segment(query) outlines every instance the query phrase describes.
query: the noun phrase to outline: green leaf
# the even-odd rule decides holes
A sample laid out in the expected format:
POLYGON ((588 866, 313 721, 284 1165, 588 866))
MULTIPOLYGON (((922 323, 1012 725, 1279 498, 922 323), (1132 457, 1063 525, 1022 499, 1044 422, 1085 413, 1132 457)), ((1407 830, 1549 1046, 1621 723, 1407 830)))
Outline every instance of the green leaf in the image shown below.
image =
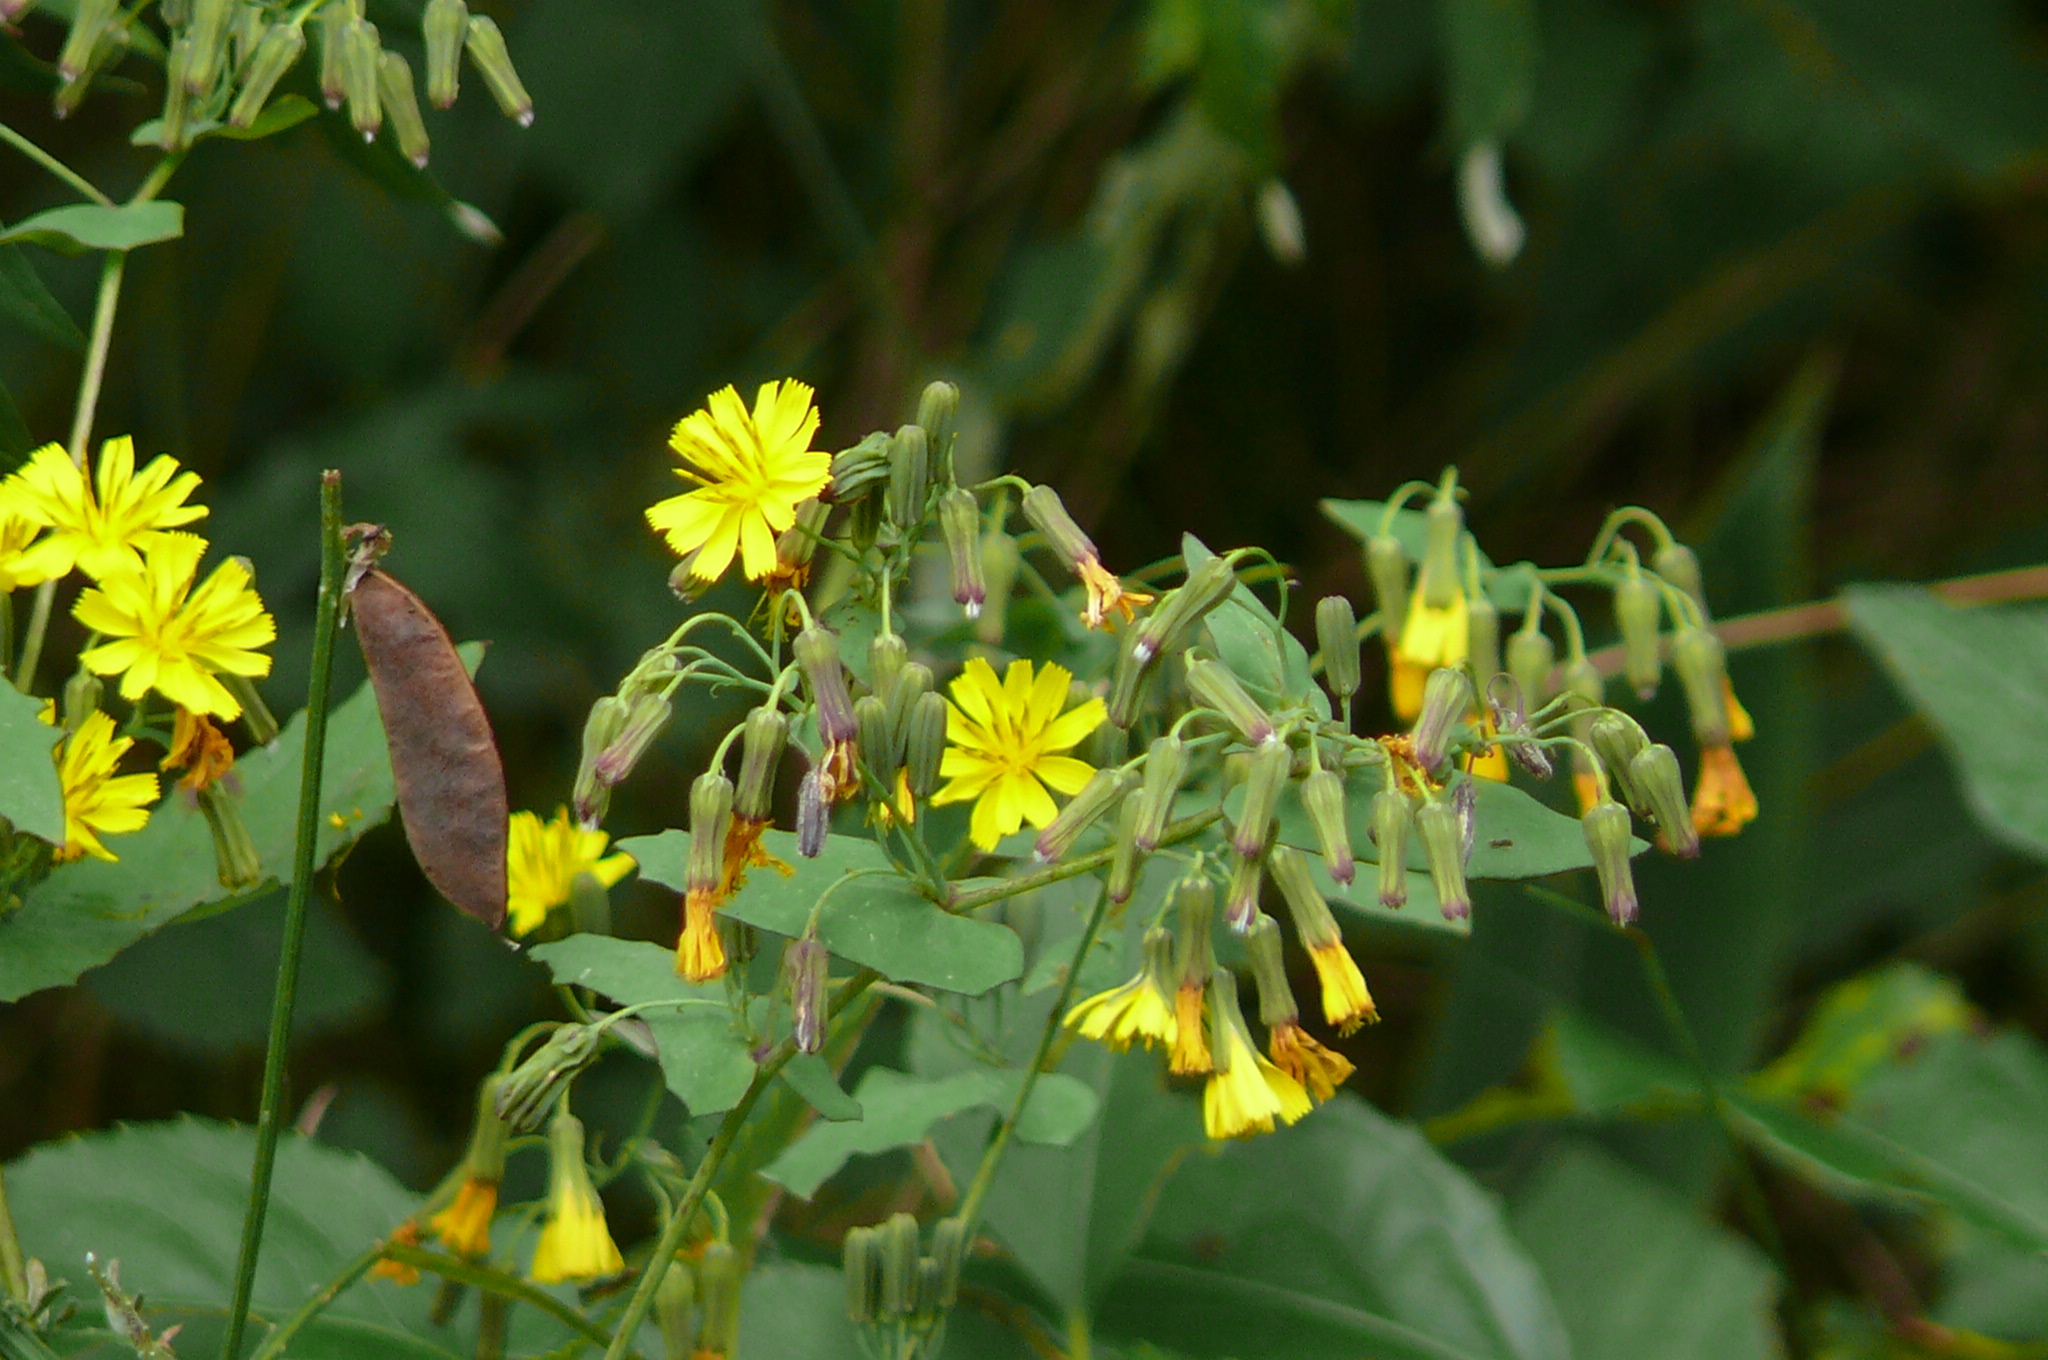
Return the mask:
POLYGON ((0 682, 0 817, 12 823, 16 829, 58 846, 63 843, 65 826, 62 790, 52 752, 62 731, 40 720, 43 701, 0 682))
POLYGON ((533 947, 528 953, 551 970, 558 984, 587 986, 624 1005, 646 1002, 672 1003, 639 1014, 655 1037, 665 1082, 694 1116, 730 1110, 745 1091, 756 1069, 744 1035, 739 1030, 723 983, 691 984, 676 975, 673 951, 651 943, 629 941, 591 934, 581 934, 533 947))
POLYGON ((14 245, 0 245, 0 315, 9 316, 26 332, 69 350, 83 350, 85 340, 70 316, 49 292, 25 255, 14 245))
POLYGON ((1589 1144, 1573 1142, 1561 1146, 1514 1202, 1511 1219, 1517 1235, 1542 1270, 1570 1338, 1573 1360, 1775 1360, 1782 1352, 1773 1317, 1778 1282, 1769 1264, 1745 1241, 1707 1221, 1677 1196, 1589 1144))
POLYGON ((2041 860, 2048 857, 2048 711, 2039 700, 2040 677, 2048 671, 2048 608, 2034 605, 1955 609, 1918 586, 1862 586, 1843 593, 1853 631, 1882 664, 1908 700, 1935 726, 1954 764, 1967 799, 1989 832, 2014 848, 2041 860))
MULTIPOLYGON (((921 1142, 937 1122, 968 1109, 987 1106, 1006 1112, 1014 1102, 1023 1073, 1013 1069, 975 1068, 937 1079, 924 1079, 877 1066, 866 1071, 854 1095, 864 1113, 858 1121, 816 1124, 772 1162, 762 1174, 807 1199, 853 1155, 874 1153, 921 1142)), ((1095 1093, 1083 1083, 1061 1073, 1042 1073, 1017 1125, 1016 1137, 1023 1142, 1058 1145, 1069 1143, 1093 1121, 1098 1105, 1095 1093)))
POLYGON ((116 206, 77 204, 46 210, 0 232, 0 243, 20 241, 32 242, 66 255, 96 250, 123 251, 152 243, 175 239, 183 235, 183 207, 179 204, 158 199, 145 202, 116 206))
POLYGON ((862 1105, 844 1092, 830 1066, 819 1053, 797 1054, 780 1072, 781 1078, 827 1121, 857 1121, 865 1118, 862 1105))
MULTIPOLYGON (((1308 705, 1319 718, 1328 718, 1331 711, 1327 695, 1310 674, 1307 654, 1301 643, 1277 623, 1274 615, 1248 586, 1240 581, 1229 600, 1210 614, 1204 623, 1220 660, 1260 699, 1274 708, 1308 705)), ((1182 535, 1183 556, 1190 572, 1216 555, 1191 534, 1182 535)))
MULTIPOLYGON (((822 855, 812 860, 796 855, 794 835, 772 829, 764 834, 762 846, 792 868, 786 877, 773 868, 757 868, 720 911, 728 917, 789 938, 802 936, 818 899, 830 889, 818 922, 818 936, 833 954, 893 979, 976 996, 1023 974, 1022 949, 1015 932, 1004 926, 943 911, 900 877, 874 842, 843 836, 829 836, 822 855)), ((686 832, 671 830, 620 842, 619 848, 636 857, 642 878, 682 891, 689 838, 686 832)))
MULTIPOLYGON (((151 932, 190 913, 208 914, 245 904, 282 885, 291 865, 305 721, 303 712, 293 717, 276 741, 238 760, 239 807, 267 878, 247 893, 227 894, 218 881, 211 834, 202 813, 174 796, 160 801, 144 829, 109 841, 118 861, 86 859, 60 866, 28 894, 21 910, 0 923, 0 1003, 46 987, 66 985, 151 932)), ((323 775, 316 863, 323 863, 388 816, 395 792, 373 693, 366 684, 331 713, 323 775)), ((481 650, 469 643, 463 652, 472 665, 481 650)))
MULTIPOLYGON (((310 101, 298 95, 287 93, 274 98, 246 129, 228 123, 204 119, 187 124, 183 132, 188 145, 210 137, 239 141, 258 140, 290 129, 315 116, 318 110, 310 101)), ((135 128, 130 135, 131 144, 141 147, 158 147, 162 141, 162 119, 152 119, 135 128)))
POLYGON ((1353 1096, 1340 1095, 1293 1127, 1188 1160, 1167 1184, 1138 1260, 1108 1289, 1101 1325, 1104 1332, 1153 1340, 1201 1356, 1248 1355, 1324 1360, 1513 1357, 1517 1360, 1565 1360, 1569 1344, 1538 1270, 1508 1230, 1496 1201, 1438 1155, 1414 1129, 1387 1119, 1353 1096))

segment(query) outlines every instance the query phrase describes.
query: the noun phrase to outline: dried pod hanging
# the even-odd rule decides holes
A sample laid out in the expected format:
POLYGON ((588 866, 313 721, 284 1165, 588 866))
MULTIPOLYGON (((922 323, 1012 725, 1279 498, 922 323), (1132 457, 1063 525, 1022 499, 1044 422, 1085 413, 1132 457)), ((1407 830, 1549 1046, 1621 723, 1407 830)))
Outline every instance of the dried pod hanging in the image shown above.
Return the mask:
POLYGON ((372 564, 387 539, 379 526, 355 526, 348 534, 363 541, 349 574, 348 597, 385 731, 406 836, 426 877, 453 905, 495 929, 503 923, 506 907, 506 847, 509 812, 501 760, 483 706, 449 635, 435 616, 412 592, 372 564))

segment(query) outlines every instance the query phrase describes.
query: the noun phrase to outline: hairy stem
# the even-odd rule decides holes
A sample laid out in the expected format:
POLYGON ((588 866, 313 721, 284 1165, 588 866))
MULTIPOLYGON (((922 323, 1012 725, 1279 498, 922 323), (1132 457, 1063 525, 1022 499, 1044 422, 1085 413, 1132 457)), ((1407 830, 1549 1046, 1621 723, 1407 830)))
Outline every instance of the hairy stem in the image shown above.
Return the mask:
POLYGON ((243 1227, 224 1360, 238 1360, 246 1326, 283 1114, 284 1069, 316 862, 319 809, 333 654, 340 613, 343 558, 340 472, 324 472, 321 489, 321 574, 307 705, 293 869, 267 1044, 251 1190, 243 1227))

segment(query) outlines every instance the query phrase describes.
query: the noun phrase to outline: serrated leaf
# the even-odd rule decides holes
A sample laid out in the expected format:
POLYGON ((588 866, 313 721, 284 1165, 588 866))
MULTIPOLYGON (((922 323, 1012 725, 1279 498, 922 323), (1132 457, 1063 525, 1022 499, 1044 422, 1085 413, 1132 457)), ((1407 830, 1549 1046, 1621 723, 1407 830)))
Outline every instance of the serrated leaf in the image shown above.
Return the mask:
POLYGON ((12 823, 16 829, 55 845, 63 844, 65 824, 61 784, 52 753, 62 731, 40 720, 43 701, 0 683, 0 817, 12 823))
POLYGON ((0 315, 11 317, 23 330, 69 350, 83 350, 84 337, 70 316, 49 292, 25 255, 14 245, 0 245, 0 315))
MULTIPOLYGON (((1015 933, 1005 926, 943 911, 899 876, 874 842, 832 835, 816 860, 796 855, 794 835, 772 829, 763 835, 762 847, 792 868, 786 877, 771 867, 752 869, 744 886, 719 911, 728 917, 791 939, 801 936, 820 897, 830 890, 818 923, 818 936, 833 954, 893 979, 976 996, 1023 974, 1022 948, 1015 933)), ((635 857, 643 879, 682 891, 689 838, 686 832, 672 830, 620 842, 618 848, 635 857)))
POLYGON ((123 251, 149 244, 183 236, 183 205, 161 199, 125 205, 74 204, 38 213, 0 232, 0 242, 31 242, 67 255, 97 250, 123 251))

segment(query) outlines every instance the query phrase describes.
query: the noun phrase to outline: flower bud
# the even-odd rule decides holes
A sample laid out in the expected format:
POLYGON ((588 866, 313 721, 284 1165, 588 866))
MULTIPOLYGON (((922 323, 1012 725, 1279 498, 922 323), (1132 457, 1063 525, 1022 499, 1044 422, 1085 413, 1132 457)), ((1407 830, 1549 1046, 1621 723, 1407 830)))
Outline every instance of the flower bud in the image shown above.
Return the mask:
POLYGON ((797 852, 805 858, 815 858, 823 852, 829 829, 829 801, 825 794, 821 769, 815 766, 804 775, 799 784, 796 828, 797 852))
POLYGON ((840 661, 837 635, 821 625, 814 624, 799 633, 793 644, 793 651, 815 709, 819 734, 828 743, 851 741, 858 735, 858 725, 840 661))
MULTIPOLYGON (((816 497, 810 497, 796 504, 792 525, 778 535, 775 546, 776 566, 768 579, 771 587, 790 588, 800 587, 808 582, 810 567, 820 535, 830 514, 830 507, 816 497)), ((686 558, 683 566, 686 570, 691 560, 686 558)))
POLYGON ((752 710, 745 720, 741 743, 742 752, 739 778, 735 786, 734 811, 741 817, 757 822, 770 821, 776 772, 787 741, 789 725, 787 717, 774 707, 763 705, 752 710))
POLYGON ((1470 682, 1461 670, 1441 666, 1430 674, 1426 683, 1422 708, 1411 734, 1415 762, 1433 777, 1442 769, 1448 758, 1450 737, 1456 725, 1472 707, 1473 697, 1470 682))
POLYGON ((673 715, 669 699, 657 692, 641 692, 627 702, 627 714, 617 733, 593 761, 593 774, 598 783, 608 788, 617 786, 627 778, 673 715))
POLYGON ((331 110, 339 108, 345 98, 347 86, 346 71, 347 34, 357 16, 349 4, 330 1, 315 12, 319 26, 320 46, 319 86, 324 104, 331 110))
POLYGON ((908 645, 901 636, 893 633, 882 633, 872 638, 868 647, 869 691, 886 702, 891 702, 895 680, 908 663, 908 645))
POLYGON ((503 1078, 496 1095, 495 1110, 513 1134, 527 1133, 539 1127, 567 1085, 598 1057, 601 1033, 596 1025, 558 1025, 546 1042, 503 1078))
POLYGON ((1689 625, 1679 630, 1674 640, 1672 662, 1682 684, 1696 739, 1701 746, 1727 745, 1731 739, 1726 701, 1725 649, 1715 633, 1696 625, 1689 625))
POLYGON ((1462 508, 1453 495, 1440 493, 1431 501, 1425 512, 1425 546, 1419 578, 1424 604, 1431 608, 1446 608, 1453 604, 1461 589, 1457 560, 1459 543, 1464 524, 1462 508))
POLYGON ((1406 840, 1414 815, 1411 799, 1391 781, 1374 799, 1372 828, 1378 854, 1379 882, 1379 902, 1386 908, 1397 910, 1404 906, 1407 898, 1406 840))
POLYGON ((610 786, 596 778, 596 761, 623 729, 631 708, 626 701, 615 695, 606 695, 597 700, 588 714, 582 736, 581 756, 572 797, 578 819, 586 828, 595 826, 602 819, 608 799, 610 786))
POLYGON ((966 1224, 962 1218, 955 1216, 943 1219, 933 1226, 931 1257, 938 1267, 939 1291, 933 1303, 936 1312, 951 1308, 957 1300, 958 1282, 968 1245, 966 1224))
POLYGON ((970 619, 979 617, 987 592, 984 576, 980 536, 981 521, 979 504, 972 492, 956 486, 940 496, 937 509, 940 528, 948 559, 952 597, 970 619))
POLYGON ((197 790, 197 801, 211 832, 219 884, 233 893, 245 891, 261 881, 263 876, 260 858, 234 798, 219 783, 208 783, 197 790))
POLYGON ((1114 853, 1106 880, 1106 891, 1110 902, 1120 907, 1130 899, 1146 854, 1137 844, 1136 829, 1142 813, 1142 795, 1127 796, 1119 806, 1117 829, 1113 843, 1114 853))
POLYGON ((828 1016, 829 953, 819 940, 807 934, 784 947, 783 971, 790 998, 792 1034, 797 1051, 816 1054, 822 1046, 824 1024, 828 1016))
POLYGON ((1149 747, 1145 762, 1142 788, 1135 797, 1139 812, 1133 831, 1134 842, 1140 850, 1149 853, 1156 850, 1169 820, 1188 765, 1187 745, 1179 738, 1169 733, 1154 740, 1149 747))
POLYGON ((920 399, 916 423, 926 431, 930 470, 933 481, 950 486, 955 479, 954 450, 957 434, 960 393, 954 384, 944 381, 934 381, 927 384, 920 399))
POLYGON ((1441 910, 1447 920, 1460 920, 1469 917, 1471 904, 1465 877, 1462 835, 1456 812, 1447 801, 1429 801, 1415 813, 1416 828, 1420 834, 1441 910))
MULTIPOLYGON (((887 690, 886 698, 891 726, 897 734, 899 743, 904 740, 907 733, 910 716, 923 696, 933 691, 933 676, 929 667, 919 662, 906 662, 897 671, 887 690)), ((871 655, 871 676, 874 672, 874 660, 871 655)))
POLYGON ((1243 687, 1238 678, 1219 662, 1204 657, 1191 657, 1187 665, 1187 682, 1190 691, 1199 702, 1221 715, 1247 744, 1255 747, 1275 740, 1277 735, 1271 719, 1243 687))
POLYGON ((503 1179, 510 1128, 499 1112, 498 1101, 508 1078, 495 1073, 485 1077, 479 1085, 472 1131, 462 1166, 465 1179, 496 1184, 503 1179))
POLYGON ((1409 561, 1403 545, 1393 535, 1375 535, 1366 544, 1365 555, 1367 571, 1374 590, 1375 602, 1381 617, 1380 635, 1390 640, 1399 638, 1403 629, 1409 598, 1409 561))
POLYGON ((410 65, 399 53, 386 51, 381 56, 378 71, 378 83, 383 110, 389 121, 400 153, 417 168, 424 169, 429 162, 430 142, 416 98, 410 65))
POLYGON ((268 16, 259 5, 241 4, 234 9, 230 22, 230 49, 233 69, 238 70, 246 67, 269 24, 268 16))
MULTIPOLYGON (((1625 801, 1639 813, 1647 817, 1654 817, 1654 810, 1634 783, 1632 761, 1649 743, 1647 735, 1633 717, 1616 710, 1608 709, 1593 715, 1582 738, 1590 746, 1612 782, 1621 792, 1625 801)), ((1680 806, 1684 805, 1682 788, 1680 806)))
POLYGON ((915 1312, 920 1236, 916 1220, 910 1213, 898 1212, 876 1230, 880 1261, 879 1314, 891 1318, 909 1316, 915 1312))
POLYGON ((1640 699, 1647 700, 1654 696, 1661 676, 1660 627, 1662 608, 1661 590, 1653 581, 1637 572, 1632 572, 1615 586, 1613 606, 1624 650, 1624 673, 1640 699))
POLYGON ((117 0, 79 0, 57 61, 60 77, 66 84, 79 82, 88 72, 91 57, 102 38, 113 24, 120 8, 117 0))
POLYGON ((1082 833, 1123 796, 1129 785, 1127 774, 1119 768, 1097 769, 1085 785, 1040 833, 1035 842, 1034 857, 1041 864, 1050 863, 1064 856, 1082 833))
POLYGON ((88 717, 99 709, 103 693, 103 685, 98 677, 82 668, 66 681, 63 691, 61 710, 64 730, 68 733, 76 733, 88 717))
POLYGON ((1241 858, 1256 859, 1263 850, 1274 819, 1281 788, 1285 783, 1292 764, 1292 753, 1285 742, 1274 741, 1258 746, 1250 757, 1250 768, 1243 785, 1243 801, 1231 838, 1232 847, 1241 858))
POLYGON ((930 482, 928 435, 922 426, 912 424, 899 427, 891 441, 890 456, 890 474, 886 497, 886 511, 889 521, 906 535, 914 533, 923 521, 930 482))
POLYGON ((833 503, 849 505, 867 497, 876 490, 885 487, 890 475, 891 436, 887 432, 877 431, 869 434, 855 445, 834 455, 831 464, 827 496, 833 503))
POLYGON ((503 113, 523 126, 529 126, 533 120, 533 104, 512 63, 502 32, 488 16, 471 15, 466 35, 466 49, 503 113))
POLYGON ((1015 539, 998 528, 982 538, 981 569, 985 586, 987 606, 976 630, 977 640, 993 647, 1002 640, 1010 598, 1021 568, 1021 555, 1015 539))
POLYGON ((1245 949, 1259 996, 1261 1023, 1271 1027, 1299 1021, 1299 1011, 1289 983, 1284 961, 1280 926, 1272 917, 1259 913, 1245 932, 1245 949))
POLYGON ((695 1266, 697 1324, 693 1355, 708 1356, 729 1356, 736 1345, 744 1274, 737 1250, 729 1242, 714 1240, 706 1244, 695 1266))
POLYGON ((715 892, 722 881, 725 845, 730 826, 734 796, 733 786, 722 772, 712 768, 693 781, 690 797, 690 843, 686 871, 686 888, 690 893, 715 892))
POLYGON ((244 129, 251 127, 262 111, 276 85, 298 62, 306 46, 302 25, 285 22, 271 25, 264 33, 249 61, 240 75, 240 87, 229 111, 228 122, 233 126, 244 129))
POLYGON ((1615 925, 1625 927, 1634 921, 1638 913, 1638 900, 1630 865, 1631 823, 1627 809, 1611 799, 1598 804, 1583 815, 1582 827, 1602 891, 1606 912, 1615 925))
POLYGON ((383 122, 382 94, 379 78, 381 50, 377 26, 367 20, 358 20, 350 25, 343 38, 342 77, 352 125, 366 142, 374 139, 383 122))
POLYGON ((1138 715, 1148 669, 1137 660, 1135 649, 1138 635, 1148 618, 1136 628, 1126 631, 1119 649, 1112 676, 1111 691, 1106 703, 1106 716, 1109 726, 1128 732, 1138 715))
POLYGON ((888 722, 887 706, 880 700, 869 694, 854 702, 854 710, 858 733, 858 747, 874 776, 885 789, 892 788, 901 760, 900 747, 888 722))
POLYGON ((1277 844, 1267 856, 1267 866, 1276 885, 1287 904, 1299 938, 1304 948, 1312 950, 1341 943, 1342 934, 1314 878, 1306 857, 1292 847, 1277 844))
POLYGON ((865 1325, 875 1321, 880 1293, 880 1254, 876 1228, 857 1226, 848 1230, 843 1240, 842 1263, 848 1318, 857 1325, 865 1325))
POLYGON ((695 1272, 690 1262, 677 1258, 663 1274, 655 1295, 653 1311, 656 1324, 661 1336, 665 1360, 688 1360, 694 1348, 695 1335, 693 1309, 696 1298, 695 1272))
POLYGON ((1506 665, 1508 673, 1515 679, 1528 703, 1540 706, 1551 693, 1551 673, 1555 664, 1555 645, 1539 627, 1525 625, 1510 635, 1506 645, 1506 665))
POLYGON ((1319 599, 1315 613, 1316 636, 1322 658, 1325 683, 1334 698, 1344 702, 1355 696, 1362 683, 1360 646, 1354 610, 1347 597, 1333 595, 1319 599))
POLYGON ((1264 875, 1261 858, 1236 856, 1225 889, 1224 921, 1228 928, 1235 933, 1242 934, 1249 929, 1258 913, 1259 898, 1264 875))
POLYGON ((421 23, 425 45, 426 85, 429 102, 436 108, 445 109, 452 107, 457 99, 462 51, 469 20, 466 0, 427 0, 421 23))
POLYGON ((1234 565, 1228 557, 1211 557, 1193 569, 1182 586, 1165 594, 1150 614, 1135 627, 1132 648, 1133 659, 1141 669, 1157 657, 1186 645, 1202 621, 1235 593, 1237 582, 1234 565))
POLYGON ((903 742, 903 763, 912 795, 920 799, 930 798, 939 788, 948 720, 947 706, 943 696, 928 691, 918 696, 902 726, 903 742))
POLYGON ((1689 810, 1678 758, 1669 745, 1644 745, 1630 760, 1628 782, 1644 805, 1649 818, 1658 826, 1663 847, 1681 858, 1695 858, 1700 852, 1699 835, 1689 810))
POLYGON ((1468 665, 1476 681, 1482 685, 1501 670, 1500 625, 1498 608, 1482 590, 1467 600, 1468 648, 1468 665))
POLYGON ((193 47, 190 37, 180 36, 172 42, 166 64, 166 90, 157 145, 166 150, 174 150, 183 147, 192 96, 185 83, 185 74, 191 63, 193 47))
POLYGON ((1049 547, 1069 569, 1077 571, 1083 561, 1100 562, 1100 555, 1096 546, 1072 518, 1056 491, 1046 485, 1036 485, 1022 496, 1021 508, 1026 517, 1042 536, 1049 547))
POLYGON ((98 39, 85 59, 84 67, 77 79, 61 84, 53 100, 53 112, 59 119, 66 118, 79 107, 98 72, 118 64, 131 48, 133 42, 128 22, 113 22, 103 28, 98 39))
POLYGON ((193 0, 190 22, 183 36, 190 45, 190 55, 183 74, 185 87, 193 96, 204 96, 210 92, 225 62, 229 32, 234 13, 234 0, 193 0))
POLYGON ((1707 607, 1699 561, 1692 548, 1674 540, 1655 551, 1650 563, 1656 574, 1691 598, 1704 615, 1707 607))
POLYGON ((1300 799, 1317 838, 1319 848, 1330 876, 1338 885, 1348 887, 1355 879, 1355 859, 1349 836, 1345 784, 1342 776, 1332 770, 1317 768, 1303 780, 1299 790, 1300 799))

